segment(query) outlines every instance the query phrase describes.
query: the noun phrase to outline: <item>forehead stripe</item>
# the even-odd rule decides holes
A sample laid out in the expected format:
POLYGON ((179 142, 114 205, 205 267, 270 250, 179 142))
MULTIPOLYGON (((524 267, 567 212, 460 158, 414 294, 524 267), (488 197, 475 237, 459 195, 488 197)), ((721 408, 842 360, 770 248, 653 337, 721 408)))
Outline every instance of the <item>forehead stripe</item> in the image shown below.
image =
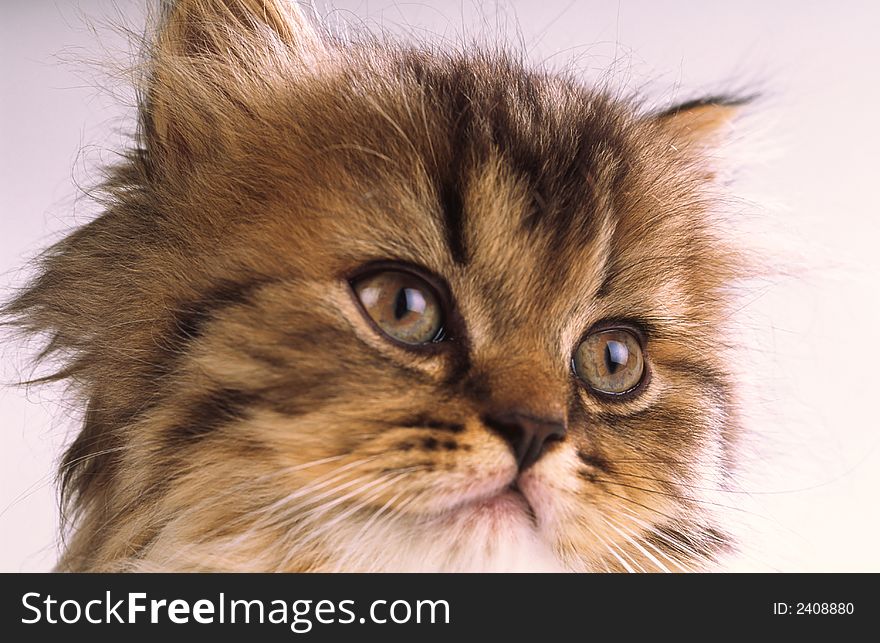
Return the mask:
POLYGON ((464 210, 463 201, 460 189, 460 182, 457 177, 443 181, 439 187, 439 195, 447 244, 451 255, 455 262, 462 265, 468 263, 468 258, 464 235, 464 210))

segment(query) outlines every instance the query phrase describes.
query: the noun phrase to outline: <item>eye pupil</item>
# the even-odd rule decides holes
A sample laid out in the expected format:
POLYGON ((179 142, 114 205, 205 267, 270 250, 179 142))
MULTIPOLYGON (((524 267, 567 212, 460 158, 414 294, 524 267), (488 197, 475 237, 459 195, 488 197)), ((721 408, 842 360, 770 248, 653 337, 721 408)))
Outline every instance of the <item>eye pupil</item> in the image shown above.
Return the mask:
POLYGON ((628 363, 629 352, 625 344, 610 339, 606 344, 605 349, 605 365, 607 370, 610 375, 614 375, 619 368, 624 366, 628 363))
POLYGON ((397 320, 401 320, 410 310, 407 293, 408 289, 399 290, 395 301, 394 310, 394 315, 397 320))

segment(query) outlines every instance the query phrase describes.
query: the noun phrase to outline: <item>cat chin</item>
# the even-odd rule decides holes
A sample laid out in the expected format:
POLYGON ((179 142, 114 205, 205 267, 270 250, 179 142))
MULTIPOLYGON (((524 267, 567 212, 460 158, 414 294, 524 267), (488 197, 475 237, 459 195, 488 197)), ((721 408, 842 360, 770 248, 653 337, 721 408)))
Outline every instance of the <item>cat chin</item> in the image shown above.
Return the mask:
POLYGON ((505 532, 497 531, 490 534, 477 529, 470 533, 438 530, 431 534, 421 534, 414 538, 412 534, 401 532, 400 537, 406 540, 398 547, 394 542, 358 543, 356 555, 347 561, 345 555, 333 571, 396 572, 559 572, 568 571, 554 554, 553 549, 533 531, 511 529, 505 532), (372 560, 368 560, 370 553, 374 554, 372 560))
POLYGON ((439 551, 430 546, 421 552, 414 550, 411 555, 393 562, 384 568, 379 568, 370 571, 391 572, 493 573, 550 573, 571 571, 564 568, 545 544, 538 541, 526 542, 513 538, 496 540, 489 552, 483 543, 476 543, 471 547, 453 551, 439 551))
POLYGON ((522 496, 510 492, 459 509, 447 515, 408 525, 399 524, 376 530, 366 538, 352 539, 350 546, 337 549, 338 560, 332 571, 398 572, 559 572, 568 571, 556 555, 550 543, 534 524, 534 518, 522 496))
POLYGON ((179 544, 169 547, 160 548, 144 558, 120 563, 118 568, 109 568, 105 571, 169 572, 178 571, 221 571, 254 572, 278 571, 404 573, 424 572, 453 573, 479 572, 494 573, 546 573, 576 571, 565 566, 555 554, 551 545, 530 525, 510 521, 502 525, 496 517, 464 523, 428 523, 417 526, 400 526, 378 529, 366 536, 362 535, 360 525, 354 523, 340 528, 332 542, 325 542, 322 546, 289 552, 275 548, 237 549, 229 543, 209 545, 179 544))

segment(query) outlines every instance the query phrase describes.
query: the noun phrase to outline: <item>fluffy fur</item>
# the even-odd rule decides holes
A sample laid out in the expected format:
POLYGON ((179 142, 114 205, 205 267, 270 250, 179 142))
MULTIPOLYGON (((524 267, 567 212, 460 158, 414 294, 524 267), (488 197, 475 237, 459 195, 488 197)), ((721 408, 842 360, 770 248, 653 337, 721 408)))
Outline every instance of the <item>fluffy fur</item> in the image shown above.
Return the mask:
POLYGON ((59 570, 577 570, 691 570, 708 566, 729 543, 711 511, 711 492, 727 485, 739 432, 734 385, 724 358, 728 287, 739 273, 737 254, 722 243, 707 154, 735 110, 732 102, 709 98, 657 114, 563 76, 527 69, 515 56, 481 51, 447 52, 366 38, 342 44, 310 25, 293 4, 277 0, 181 0, 165 11, 150 52, 136 145, 105 186, 111 203, 101 215, 46 252, 36 280, 5 311, 22 330, 49 338, 44 355, 64 360, 54 379, 71 381, 85 404, 84 426, 62 461, 61 479, 70 532, 59 570), (352 296, 347 276, 377 259, 418 265, 444 281, 463 332, 436 351, 417 353, 388 342, 367 322, 352 296), (571 354, 586 330, 606 320, 626 320, 643 330, 650 381, 640 394, 618 402, 590 394, 571 374, 571 354), (567 435, 517 479, 531 511, 511 510, 501 493, 518 475, 509 446, 482 418, 497 409, 564 417, 567 435))

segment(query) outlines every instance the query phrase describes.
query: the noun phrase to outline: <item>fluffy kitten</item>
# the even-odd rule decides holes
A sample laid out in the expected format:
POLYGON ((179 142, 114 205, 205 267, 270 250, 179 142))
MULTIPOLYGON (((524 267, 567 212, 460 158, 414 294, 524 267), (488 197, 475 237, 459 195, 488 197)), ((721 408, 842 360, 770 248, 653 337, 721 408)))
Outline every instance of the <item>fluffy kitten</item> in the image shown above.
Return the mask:
POLYGON ((137 144, 106 185, 110 205, 103 214, 46 252, 38 278, 5 311, 21 329, 48 337, 44 355, 64 359, 55 379, 73 382, 85 406, 84 426, 64 458, 60 478, 71 531, 58 569, 84 570, 685 570, 706 568, 729 543, 711 514, 708 493, 727 484, 739 432, 733 383, 723 353, 729 286, 738 273, 737 254, 722 243, 707 152, 736 110, 734 102, 708 98, 656 114, 562 76, 528 69, 508 54, 410 48, 375 39, 340 43, 310 25, 292 2, 280 0, 181 0, 166 10, 149 56, 137 144))

